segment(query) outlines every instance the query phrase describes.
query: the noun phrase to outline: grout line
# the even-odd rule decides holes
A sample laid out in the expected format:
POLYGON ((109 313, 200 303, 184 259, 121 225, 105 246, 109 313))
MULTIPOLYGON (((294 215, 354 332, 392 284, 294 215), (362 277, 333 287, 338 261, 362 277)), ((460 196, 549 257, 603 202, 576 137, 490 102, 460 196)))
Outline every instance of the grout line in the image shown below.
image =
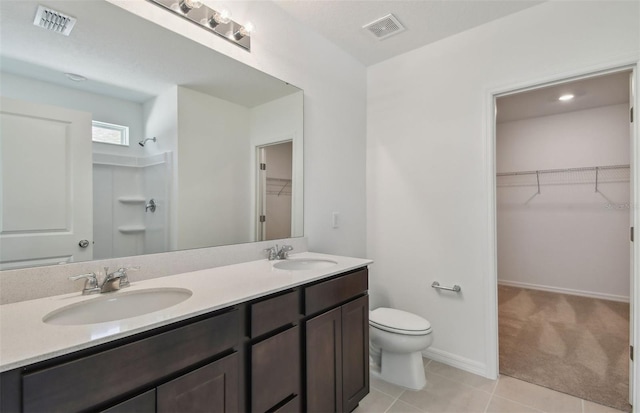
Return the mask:
POLYGON ((491 391, 489 399, 488 401, 483 412, 486 413, 488 409, 488 408, 493 400, 495 393, 495 391, 498 385, 498 383, 500 379, 500 375, 499 374, 497 380, 496 378, 496 383, 494 384, 492 392, 491 391))
MULTIPOLYGON (((476 390, 484 393, 491 394, 491 393, 485 390, 480 389, 464 382, 438 373, 432 372, 430 372, 430 374, 438 376, 445 379, 462 385, 474 390, 476 390)), ((472 374, 474 373, 470 373, 468 374, 472 374)), ((495 388, 494 386, 494 390, 495 392, 495 388)))
POLYGON ((495 397, 499 399, 507 400, 508 401, 519 405, 538 412, 544 413, 545 411, 542 410, 538 408, 525 404, 521 402, 510 399, 503 396, 497 395, 495 395, 491 398, 495 397))
MULTIPOLYGON (((407 389, 401 389, 401 391, 399 395, 398 396, 394 396, 385 392, 374 385, 370 383, 370 388, 371 388, 379 392, 384 395, 385 395, 394 399, 387 409, 383 413, 387 413, 390 408, 395 404, 406 390, 407 389)), ((397 387, 402 387, 400 386, 399 386, 397 387)))

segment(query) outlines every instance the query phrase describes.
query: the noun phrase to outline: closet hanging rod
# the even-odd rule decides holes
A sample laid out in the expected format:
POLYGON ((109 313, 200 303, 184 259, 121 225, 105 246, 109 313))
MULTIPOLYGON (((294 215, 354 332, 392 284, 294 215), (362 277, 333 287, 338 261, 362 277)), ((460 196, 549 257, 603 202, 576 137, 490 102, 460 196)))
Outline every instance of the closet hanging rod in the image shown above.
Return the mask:
POLYGON ((508 172, 502 173, 497 173, 496 176, 507 176, 528 175, 548 173, 576 172, 593 171, 599 170, 618 169, 626 169, 630 168, 630 165, 611 165, 609 166, 605 166, 583 167, 575 168, 553 169, 540 170, 528 171, 508 172))

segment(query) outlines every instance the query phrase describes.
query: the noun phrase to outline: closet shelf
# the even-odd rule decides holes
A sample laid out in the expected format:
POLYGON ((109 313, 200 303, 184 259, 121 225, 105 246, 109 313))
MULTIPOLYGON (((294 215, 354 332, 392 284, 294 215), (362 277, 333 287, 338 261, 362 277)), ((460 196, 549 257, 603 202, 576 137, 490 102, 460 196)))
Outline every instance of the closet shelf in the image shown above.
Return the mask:
POLYGON ((497 173, 496 176, 500 177, 501 176, 529 175, 555 173, 578 172, 598 171, 611 170, 619 170, 630 169, 630 165, 610 165, 608 166, 603 166, 583 167, 575 168, 553 169, 536 170, 528 171, 522 171, 501 173, 497 173))
POLYGON ((602 183, 609 183, 628 182, 630 179, 630 165, 608 165, 606 166, 599 166, 572 168, 556 169, 549 169, 530 171, 523 171, 499 173, 496 174, 496 182, 498 187, 513 186, 537 186, 539 194, 541 185, 593 184, 595 185, 595 192, 598 192, 598 185, 602 183))
POLYGON ((118 200, 120 203, 127 204, 138 204, 145 203, 146 199, 144 197, 140 196, 122 196, 124 197, 119 197, 118 200))
POLYGON ((267 178, 267 195, 274 195, 279 196, 282 194, 291 196, 291 185, 292 181, 291 179, 275 178, 267 178))
POLYGON ((146 227, 138 225, 133 225, 129 226, 122 226, 118 227, 118 231, 124 234, 129 234, 142 233, 146 231, 146 227))

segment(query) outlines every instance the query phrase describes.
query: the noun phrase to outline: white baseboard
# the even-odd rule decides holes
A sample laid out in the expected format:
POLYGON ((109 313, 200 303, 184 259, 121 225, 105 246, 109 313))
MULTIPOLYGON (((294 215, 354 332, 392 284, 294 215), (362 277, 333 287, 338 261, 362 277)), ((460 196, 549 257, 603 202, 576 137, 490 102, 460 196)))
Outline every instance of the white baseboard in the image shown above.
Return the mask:
POLYGON ((552 292, 587 297, 628 303, 630 299, 629 296, 622 296, 610 294, 587 291, 572 289, 557 287, 533 284, 515 281, 502 280, 498 279, 498 284, 501 285, 517 287, 552 292))
POLYGON ((489 378, 488 371, 486 364, 459 356, 439 349, 430 347, 422 352, 423 356, 425 357, 474 374, 489 378))

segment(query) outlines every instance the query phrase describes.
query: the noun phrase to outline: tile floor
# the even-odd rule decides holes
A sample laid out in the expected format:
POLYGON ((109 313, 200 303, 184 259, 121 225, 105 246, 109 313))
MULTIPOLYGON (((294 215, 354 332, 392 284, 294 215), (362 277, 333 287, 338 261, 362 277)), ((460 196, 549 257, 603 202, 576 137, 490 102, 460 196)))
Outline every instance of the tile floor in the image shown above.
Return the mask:
POLYGON ((454 413, 527 413, 531 412, 562 413, 620 413, 620 411, 509 377, 503 375, 497 380, 492 380, 463 371, 432 360, 425 359, 425 369, 427 380, 427 386, 419 391, 412 391, 371 377, 370 392, 360 403, 353 413, 419 413, 423 412, 454 413))

